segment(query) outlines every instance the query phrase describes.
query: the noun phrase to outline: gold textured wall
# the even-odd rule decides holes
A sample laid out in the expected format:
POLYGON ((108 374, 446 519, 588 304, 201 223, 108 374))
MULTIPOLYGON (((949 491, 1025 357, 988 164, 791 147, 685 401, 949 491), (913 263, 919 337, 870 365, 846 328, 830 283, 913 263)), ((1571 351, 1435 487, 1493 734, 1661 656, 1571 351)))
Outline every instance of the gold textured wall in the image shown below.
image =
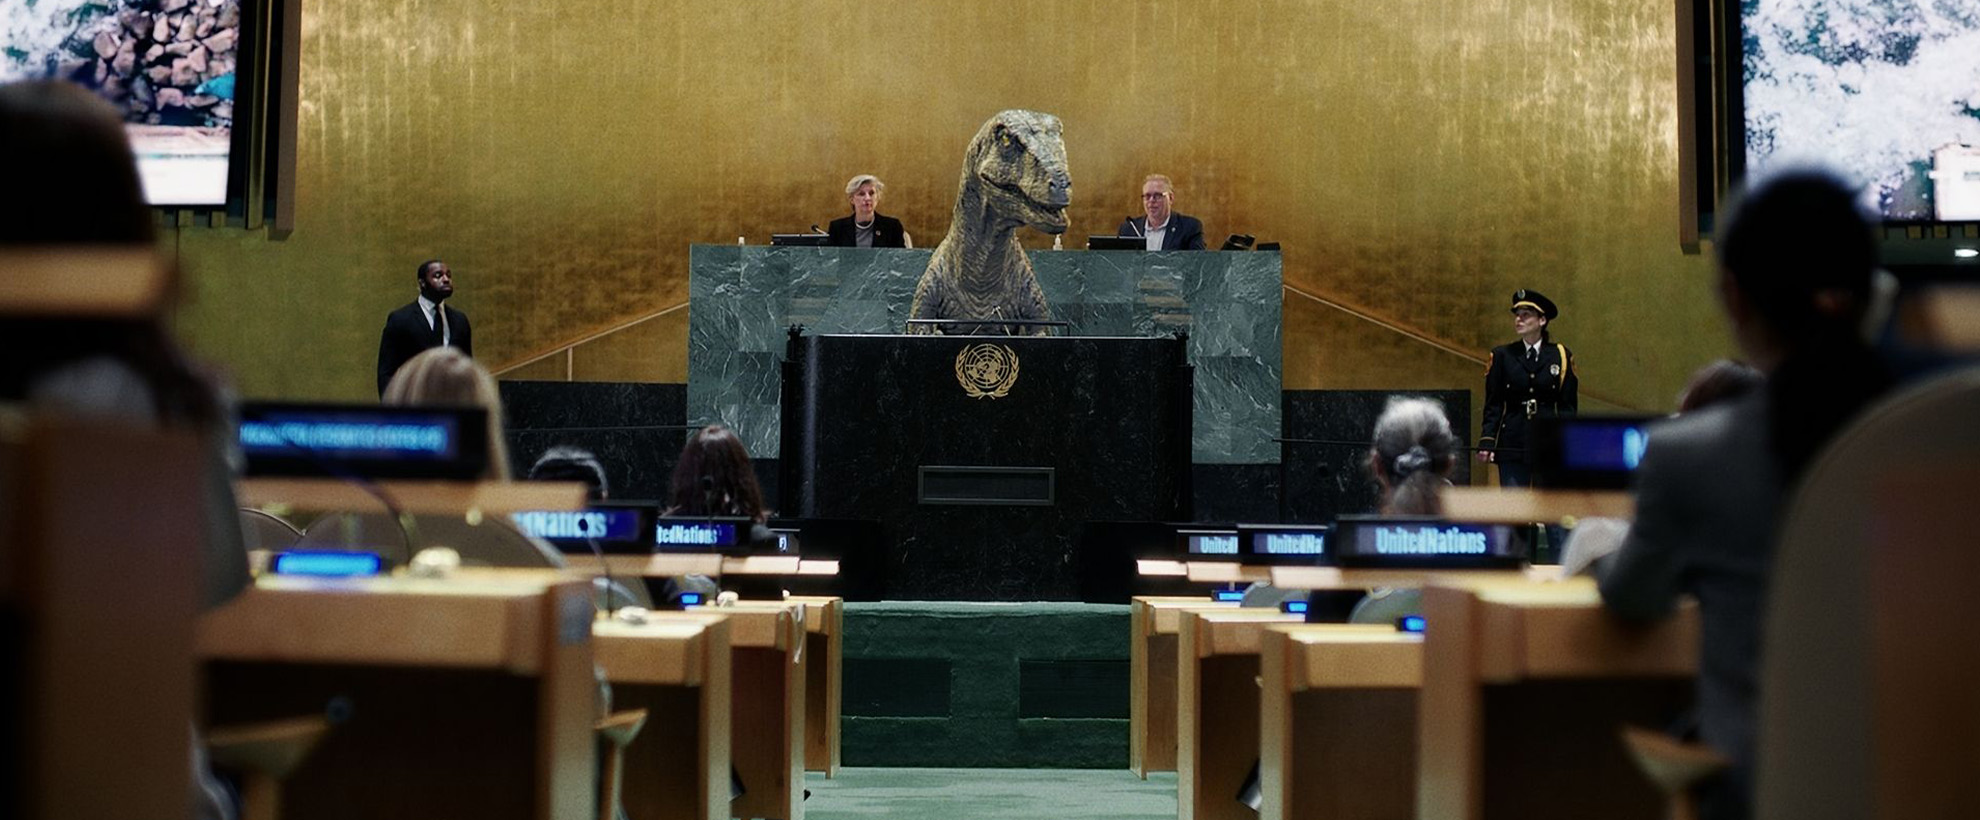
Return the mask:
MULTIPOLYGON (((841 186, 854 172, 875 172, 890 184, 883 205, 925 246, 944 232, 964 144, 987 116, 1004 107, 1033 107, 1062 117, 1075 182, 1072 236, 1106 232, 1136 208, 1140 177, 1159 170, 1177 178, 1180 210, 1203 218, 1212 238, 1238 231, 1285 243, 1287 388, 1478 387, 1483 369, 1465 357, 1510 339, 1507 298, 1516 287, 1540 288, 1564 306, 1556 334, 1576 350, 1585 394, 1622 407, 1665 408, 1687 372, 1728 347, 1708 293, 1709 260, 1681 254, 1676 239, 1676 151, 1671 6, 1634 0, 1418 0, 1414 2, 697 2, 693 0, 304 0, 297 231, 286 241, 208 227, 181 229, 175 239, 195 287, 180 328, 252 396, 368 398, 383 315, 413 297, 413 266, 430 255, 449 259, 484 362, 507 365, 683 301, 688 245, 804 229, 847 212, 841 186)), ((580 348, 579 378, 684 381, 686 312, 682 309, 580 348)), ((559 378, 562 354, 522 372, 559 378)))

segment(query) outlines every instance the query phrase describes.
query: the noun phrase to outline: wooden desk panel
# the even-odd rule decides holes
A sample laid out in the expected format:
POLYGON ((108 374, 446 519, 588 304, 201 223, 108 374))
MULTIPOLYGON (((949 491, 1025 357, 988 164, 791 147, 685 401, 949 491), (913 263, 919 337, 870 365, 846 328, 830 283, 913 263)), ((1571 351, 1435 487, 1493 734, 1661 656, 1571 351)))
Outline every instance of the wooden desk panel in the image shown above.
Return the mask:
POLYGON ((1699 628, 1695 607, 1683 607, 1674 619, 1647 627, 1629 625, 1604 612, 1592 580, 1581 578, 1550 584, 1469 589, 1436 585, 1425 589, 1426 638, 1419 715, 1418 816, 1475 820, 1486 818, 1660 818, 1662 798, 1635 768, 1618 738, 1619 725, 1662 726, 1677 717, 1690 702, 1699 628))
POLYGON ((648 718, 644 729, 626 749, 622 804, 630 820, 725 820, 730 817, 732 657, 727 619, 683 618, 657 612, 647 625, 631 625, 609 620, 594 623, 594 639, 600 663, 613 685, 614 710, 647 709, 648 718))
POLYGON ((1415 813, 1416 701, 1421 678, 1422 637, 1382 625, 1270 625, 1261 636, 1261 820, 1328 820, 1354 818, 1370 820, 1409 820, 1415 813))
POLYGON ((786 600, 806 605, 805 628, 805 652, 809 655, 806 688, 805 770, 822 772, 828 777, 835 777, 840 766, 843 664, 843 600, 835 596, 792 596, 786 600))
POLYGON ((1180 820, 1251 820, 1254 812, 1237 801, 1238 792, 1260 752, 1259 645, 1268 625, 1300 623, 1303 617, 1266 609, 1232 609, 1186 609, 1180 612, 1178 653, 1177 736, 1178 810, 1180 820))
POLYGON ((501 580, 423 581, 393 578, 322 581, 269 578, 201 620, 197 645, 208 668, 207 710, 213 724, 240 723, 331 712, 341 721, 284 787, 283 814, 290 818, 406 817, 562 818, 588 815, 594 802, 596 690, 592 670, 590 588, 582 581, 501 580))
POLYGON ((730 805, 733 817, 801 820, 803 813, 806 687, 810 652, 805 652, 808 606, 802 602, 746 602, 731 606, 697 608, 671 617, 727 619, 731 642, 731 760, 747 791, 730 805))
POLYGON ((1176 717, 1177 633, 1180 623, 1178 611, 1187 608, 1235 609, 1237 604, 1211 601, 1205 596, 1135 596, 1131 602, 1129 768, 1145 781, 1149 772, 1175 771, 1176 765, 1176 717))

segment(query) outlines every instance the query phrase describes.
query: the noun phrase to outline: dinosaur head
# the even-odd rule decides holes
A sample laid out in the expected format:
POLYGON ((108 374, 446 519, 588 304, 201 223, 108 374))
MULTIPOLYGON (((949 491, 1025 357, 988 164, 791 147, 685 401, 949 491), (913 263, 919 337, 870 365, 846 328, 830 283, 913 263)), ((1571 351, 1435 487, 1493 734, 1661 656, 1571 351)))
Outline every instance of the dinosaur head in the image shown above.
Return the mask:
POLYGON ((1071 183, 1059 119, 1051 115, 1016 109, 1000 112, 985 123, 970 144, 967 160, 965 186, 972 176, 986 205, 1000 216, 1050 234, 1064 233, 1068 226, 1065 210, 1070 201, 1071 183))

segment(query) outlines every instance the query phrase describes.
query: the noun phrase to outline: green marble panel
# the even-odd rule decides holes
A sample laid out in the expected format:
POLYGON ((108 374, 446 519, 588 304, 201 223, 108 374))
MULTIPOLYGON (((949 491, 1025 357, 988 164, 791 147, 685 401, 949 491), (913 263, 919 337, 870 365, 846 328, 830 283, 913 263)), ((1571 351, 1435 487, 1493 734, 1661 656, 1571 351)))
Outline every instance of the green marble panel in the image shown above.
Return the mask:
MULTIPOLYGON (((1067 336, 1155 336, 1181 331, 1190 333, 1190 356, 1197 369, 1192 460, 1198 463, 1245 464, 1278 463, 1279 451, 1271 439, 1280 433, 1282 269, 1279 254, 1248 252, 1033 251, 1029 254, 1055 319, 1071 322, 1067 336)), ((773 458, 779 454, 779 363, 785 349, 788 327, 801 324, 809 333, 900 333, 905 328, 914 290, 932 250, 696 245, 690 251, 688 418, 724 423, 736 429, 755 457, 773 458)))

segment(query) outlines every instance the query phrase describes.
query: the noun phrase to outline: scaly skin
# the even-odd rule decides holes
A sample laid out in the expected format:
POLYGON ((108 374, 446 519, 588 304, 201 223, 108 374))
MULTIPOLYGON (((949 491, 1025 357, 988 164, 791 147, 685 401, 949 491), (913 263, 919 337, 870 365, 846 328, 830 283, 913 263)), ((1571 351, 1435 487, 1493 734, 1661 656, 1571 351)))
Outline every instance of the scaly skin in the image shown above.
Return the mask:
MULTIPOLYGON (((1071 185, 1059 119, 1048 114, 1009 109, 990 118, 977 133, 967 149, 951 225, 933 254, 914 296, 912 319, 998 320, 1011 319, 1043 320, 1050 312, 1031 266, 1015 233, 1024 225, 1054 235, 1067 230, 1065 210, 1070 200, 1071 185)), ((1008 335, 1019 334, 1044 335, 1044 328, 989 324, 938 329, 910 324, 908 332, 1008 335)))

